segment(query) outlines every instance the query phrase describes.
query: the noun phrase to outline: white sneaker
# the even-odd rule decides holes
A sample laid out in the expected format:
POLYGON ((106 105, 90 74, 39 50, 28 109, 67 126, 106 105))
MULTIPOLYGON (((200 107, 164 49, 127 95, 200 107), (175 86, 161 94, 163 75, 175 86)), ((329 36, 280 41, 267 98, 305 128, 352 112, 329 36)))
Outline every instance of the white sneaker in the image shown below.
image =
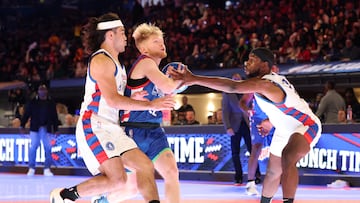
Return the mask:
POLYGON ((334 188, 342 188, 350 186, 348 185, 350 184, 346 181, 342 180, 336 180, 330 184, 327 184, 327 187, 334 188))
POLYGON ((46 176, 54 176, 54 174, 49 170, 51 169, 48 168, 44 169, 43 175, 46 176))
POLYGON ((247 195, 260 195, 260 194, 257 189, 256 186, 255 181, 250 181, 252 182, 248 182, 246 185, 246 189, 247 195))
POLYGON ((75 203, 75 202, 68 199, 65 199, 65 200, 60 196, 60 192, 64 189, 62 188, 57 188, 53 190, 52 190, 50 194, 50 203, 75 203))
POLYGON ((31 168, 30 167, 27 173, 27 176, 34 176, 35 174, 35 169, 31 168))

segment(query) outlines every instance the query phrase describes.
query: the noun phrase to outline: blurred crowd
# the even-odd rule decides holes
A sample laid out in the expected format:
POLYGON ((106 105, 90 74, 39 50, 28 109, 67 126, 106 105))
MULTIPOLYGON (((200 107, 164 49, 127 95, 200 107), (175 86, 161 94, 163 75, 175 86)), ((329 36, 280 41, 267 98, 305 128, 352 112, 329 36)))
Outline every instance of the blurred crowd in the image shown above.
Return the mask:
POLYGON ((65 1, 0 1, 0 81, 22 80, 31 86, 35 83, 46 80, 69 78, 80 78, 86 76, 86 60, 80 38, 81 26, 89 16, 95 16, 99 13, 111 11, 118 13, 122 18, 126 27, 128 36, 128 46, 125 54, 119 56, 128 69, 137 55, 131 35, 134 26, 144 21, 154 23, 159 26, 165 33, 168 58, 162 62, 165 64, 172 61, 181 61, 186 64, 192 69, 220 69, 241 67, 251 49, 262 46, 268 47, 277 54, 277 64, 289 64, 360 59, 360 17, 359 1, 353 0, 301 0, 297 1, 285 0, 240 0, 236 1, 210 0, 199 0, 195 1, 179 0, 148 1, 144 0, 105 1, 74 1, 79 3, 70 8, 65 6, 65 1))

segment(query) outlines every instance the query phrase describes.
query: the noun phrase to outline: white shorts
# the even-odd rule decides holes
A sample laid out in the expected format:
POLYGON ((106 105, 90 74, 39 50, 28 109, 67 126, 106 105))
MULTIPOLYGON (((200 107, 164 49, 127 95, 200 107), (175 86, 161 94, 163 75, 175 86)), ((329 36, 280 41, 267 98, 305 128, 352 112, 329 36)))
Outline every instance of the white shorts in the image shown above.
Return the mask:
POLYGON ((126 135, 124 130, 117 124, 109 121, 95 114, 90 111, 80 115, 76 128, 76 137, 78 149, 78 153, 83 159, 88 169, 92 175, 96 175, 100 173, 99 168, 102 163, 107 160, 114 157, 119 157, 123 153, 131 149, 137 148, 136 144, 131 138, 126 135))
POLYGON ((317 122, 316 122, 314 126, 310 126, 300 125, 295 129, 291 131, 282 131, 278 129, 275 129, 272 140, 270 146, 270 153, 276 156, 281 157, 283 149, 284 149, 287 144, 289 140, 291 135, 294 133, 299 133, 305 136, 304 134, 307 134, 309 138, 309 131, 311 135, 312 134, 313 134, 312 138, 311 143, 309 143, 311 148, 317 143, 321 135, 321 123, 317 122))

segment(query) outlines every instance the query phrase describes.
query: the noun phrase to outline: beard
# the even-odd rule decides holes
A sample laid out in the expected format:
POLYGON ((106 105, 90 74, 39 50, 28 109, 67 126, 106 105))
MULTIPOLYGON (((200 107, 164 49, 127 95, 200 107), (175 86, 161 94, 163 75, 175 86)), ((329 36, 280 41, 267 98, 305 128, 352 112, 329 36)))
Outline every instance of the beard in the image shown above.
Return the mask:
POLYGON ((259 76, 260 74, 260 70, 258 69, 259 70, 254 71, 256 72, 246 73, 247 74, 247 78, 254 78, 259 76))
POLYGON ((157 58, 161 58, 162 59, 167 57, 167 55, 166 51, 151 51, 150 50, 149 55, 154 57, 157 58))

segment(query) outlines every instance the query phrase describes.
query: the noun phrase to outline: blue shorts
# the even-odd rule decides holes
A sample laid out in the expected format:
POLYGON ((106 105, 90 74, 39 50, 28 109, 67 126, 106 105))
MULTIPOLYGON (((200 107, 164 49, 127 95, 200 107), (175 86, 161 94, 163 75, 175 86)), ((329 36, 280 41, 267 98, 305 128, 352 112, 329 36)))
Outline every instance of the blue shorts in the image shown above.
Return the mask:
POLYGON ((162 151, 167 150, 171 150, 168 143, 164 130, 162 127, 152 128, 144 128, 126 127, 125 130, 127 135, 131 137, 136 143, 141 151, 142 151, 153 161, 155 161, 158 156, 162 151))

